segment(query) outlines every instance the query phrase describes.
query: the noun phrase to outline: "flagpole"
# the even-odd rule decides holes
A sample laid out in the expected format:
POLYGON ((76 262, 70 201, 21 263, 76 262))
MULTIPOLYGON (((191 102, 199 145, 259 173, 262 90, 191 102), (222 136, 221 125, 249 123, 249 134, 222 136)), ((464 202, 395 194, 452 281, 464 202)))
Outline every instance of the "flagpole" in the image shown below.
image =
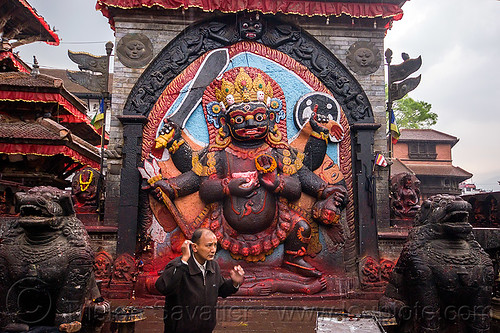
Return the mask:
POLYGON ((387 120, 387 122, 389 135, 389 146, 388 144, 389 152, 389 157, 390 161, 392 161, 393 151, 392 134, 391 128, 391 119, 390 121, 391 116, 390 112, 391 112, 393 102, 391 96, 391 68, 390 63, 391 65, 392 57, 393 53, 391 49, 388 48, 385 52, 385 56, 387 65, 388 81, 388 91, 387 112, 386 110, 388 122, 387 120))
POLYGON ((109 78, 110 58, 113 48, 114 44, 110 41, 105 44, 107 58, 106 60, 107 64, 107 68, 105 76, 105 82, 104 91, 102 92, 103 104, 103 120, 101 130, 101 145, 100 168, 99 170, 100 174, 98 181, 97 192, 97 208, 98 216, 99 220, 102 220, 102 193, 104 180, 103 167, 104 169, 105 140, 107 112, 107 105, 109 101, 109 78))

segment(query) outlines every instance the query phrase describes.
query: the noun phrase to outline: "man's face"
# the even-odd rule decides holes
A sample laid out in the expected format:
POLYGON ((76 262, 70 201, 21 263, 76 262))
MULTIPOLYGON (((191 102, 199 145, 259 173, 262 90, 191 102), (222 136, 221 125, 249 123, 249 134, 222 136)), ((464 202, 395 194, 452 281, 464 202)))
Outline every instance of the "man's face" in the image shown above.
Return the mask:
POLYGON ((205 261, 214 259, 217 247, 217 239, 215 235, 211 232, 205 231, 202 235, 197 243, 193 243, 192 248, 195 257, 200 264, 206 263, 205 261))
POLYGON ((266 106, 262 103, 242 103, 230 109, 227 116, 227 120, 230 131, 233 138, 239 141, 259 140, 265 138, 268 133, 270 119, 266 106))

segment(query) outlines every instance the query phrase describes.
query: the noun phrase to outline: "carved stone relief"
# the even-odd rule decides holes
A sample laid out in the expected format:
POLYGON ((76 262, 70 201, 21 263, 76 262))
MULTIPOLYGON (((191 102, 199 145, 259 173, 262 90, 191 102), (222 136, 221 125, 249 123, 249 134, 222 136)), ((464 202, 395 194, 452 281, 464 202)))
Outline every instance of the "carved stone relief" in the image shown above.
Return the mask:
POLYGON ((364 41, 358 41, 351 45, 347 52, 347 55, 346 59, 348 67, 354 72, 358 74, 365 75, 371 74, 377 71, 380 66, 381 62, 381 56, 380 51, 373 43, 364 41))
POLYGON ((140 68, 148 64, 151 60, 153 56, 153 47, 151 42, 149 38, 143 34, 137 33, 132 34, 128 34, 121 38, 117 46, 117 55, 120 61, 126 66, 132 68, 140 68))
MULTIPOLYGON (((311 36, 300 28, 274 19, 269 21, 264 15, 252 19, 253 30, 258 23, 257 30, 249 34, 243 32, 251 28, 240 27, 234 24, 234 16, 230 15, 221 17, 211 21, 204 21, 193 25, 189 27, 163 49, 151 64, 145 71, 132 90, 124 108, 124 114, 138 114, 147 115, 162 92, 171 80, 181 73, 188 65, 205 53, 215 49, 231 45, 250 38, 255 41, 284 53, 310 69, 332 93, 346 114, 350 124, 361 120, 373 122, 373 113, 368 99, 358 82, 339 60, 334 57, 325 47, 321 45, 311 36)), ((118 55, 121 51, 119 42, 118 49, 118 55)))

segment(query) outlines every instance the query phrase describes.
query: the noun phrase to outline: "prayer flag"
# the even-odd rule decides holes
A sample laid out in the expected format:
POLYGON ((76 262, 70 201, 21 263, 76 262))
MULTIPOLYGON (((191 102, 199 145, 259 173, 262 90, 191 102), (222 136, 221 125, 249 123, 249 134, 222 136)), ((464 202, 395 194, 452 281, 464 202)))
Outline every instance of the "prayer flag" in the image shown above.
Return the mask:
POLYGON ((375 160, 375 164, 379 166, 385 167, 389 164, 388 163, 384 156, 380 153, 378 153, 375 160))
POLYGON ((393 144, 397 143, 398 140, 400 136, 400 132, 398 127, 396 123, 396 119, 394 113, 394 112, 391 108, 390 113, 390 120, 389 124, 390 128, 391 138, 393 144))
POLYGON ((105 107, 104 103, 104 99, 102 99, 99 106, 99 110, 96 113, 91 122, 91 123, 96 129, 100 129, 102 127, 104 119, 104 107, 105 107))

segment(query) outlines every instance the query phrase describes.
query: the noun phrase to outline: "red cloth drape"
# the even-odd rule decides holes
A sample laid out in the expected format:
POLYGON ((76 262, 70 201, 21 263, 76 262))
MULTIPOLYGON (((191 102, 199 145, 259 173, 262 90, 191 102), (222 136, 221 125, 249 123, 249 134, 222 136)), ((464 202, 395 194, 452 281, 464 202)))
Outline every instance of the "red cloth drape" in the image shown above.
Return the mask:
MULTIPOLYGON (((0 101, 14 101, 37 102, 48 102, 57 103, 70 113, 69 115, 59 115, 59 116, 64 122, 73 123, 84 123, 91 127, 95 131, 93 132, 100 133, 91 124, 90 119, 67 100, 61 95, 56 93, 31 92, 21 91, 12 91, 2 90, 0 93, 0 101)), ((57 117, 58 115, 53 115, 57 117)))
POLYGON ((0 153, 11 154, 30 154, 44 156, 51 156, 59 154, 69 157, 76 162, 93 167, 94 168, 99 169, 100 163, 93 160, 75 151, 69 147, 62 145, 49 145, 27 144, 18 144, 2 143, 0 146, 0 153))
POLYGON ((293 0, 223 0, 97 0, 96 9, 101 10, 104 16, 108 17, 113 27, 113 22, 109 12, 110 7, 126 9, 141 8, 148 8, 156 6, 168 9, 172 9, 196 7, 206 11, 236 12, 245 10, 256 11, 275 14, 280 12, 286 14, 294 14, 310 16, 339 16, 343 14, 356 18, 391 18, 394 20, 402 19, 403 11, 398 5, 385 3, 366 3, 328 2, 293 0))

